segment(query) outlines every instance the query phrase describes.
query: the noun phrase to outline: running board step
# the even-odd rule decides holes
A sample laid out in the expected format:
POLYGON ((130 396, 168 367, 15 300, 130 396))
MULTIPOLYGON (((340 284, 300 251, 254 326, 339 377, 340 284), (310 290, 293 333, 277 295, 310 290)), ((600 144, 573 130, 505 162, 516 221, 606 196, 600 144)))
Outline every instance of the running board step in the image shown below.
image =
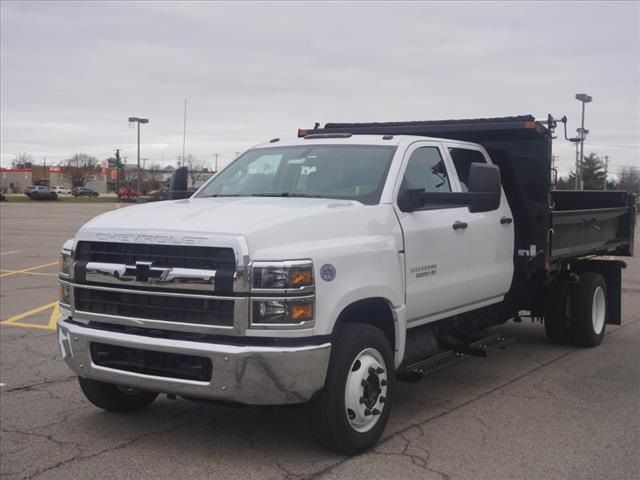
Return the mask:
POLYGON ((504 349, 506 346, 514 341, 514 337, 509 337, 499 334, 495 334, 465 345, 449 345, 449 350, 407 366, 398 374, 410 374, 425 375, 458 363, 473 356, 479 356, 486 357, 488 352, 499 348, 504 349))
POLYGON ((499 334, 493 334, 493 335, 480 339, 468 344, 454 344, 440 345, 444 348, 456 353, 459 353, 471 356, 475 356, 486 357, 488 352, 499 348, 504 349, 506 346, 514 341, 514 337, 509 337, 499 334))
POLYGON ((404 371, 425 375, 455 364, 456 364, 469 357, 468 355, 451 351, 447 351, 428 358, 408 366, 404 371))

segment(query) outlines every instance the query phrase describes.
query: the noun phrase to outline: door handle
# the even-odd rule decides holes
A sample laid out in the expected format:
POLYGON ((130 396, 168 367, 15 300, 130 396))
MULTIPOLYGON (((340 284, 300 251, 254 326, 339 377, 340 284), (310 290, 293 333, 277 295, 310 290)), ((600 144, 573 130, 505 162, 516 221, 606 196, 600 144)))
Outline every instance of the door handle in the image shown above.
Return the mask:
POLYGON ((455 230, 462 229, 466 229, 468 226, 469 225, 465 222, 457 221, 453 224, 453 229, 455 230))
POLYGON ((504 216, 500 219, 500 223, 503 224, 511 224, 513 221, 513 219, 509 217, 504 216))

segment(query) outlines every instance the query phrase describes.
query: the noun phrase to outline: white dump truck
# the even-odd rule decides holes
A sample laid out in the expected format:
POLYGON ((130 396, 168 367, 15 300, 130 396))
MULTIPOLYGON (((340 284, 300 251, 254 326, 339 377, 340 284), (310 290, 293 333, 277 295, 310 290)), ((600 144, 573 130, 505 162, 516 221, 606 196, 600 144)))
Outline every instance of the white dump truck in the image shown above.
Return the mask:
MULTIPOLYGON (((526 316, 543 321, 549 341, 587 347, 600 345, 607 325, 620 323, 621 261, 600 259, 596 256, 632 256, 635 219, 634 195, 622 191, 558 191, 552 189, 551 147, 554 119, 539 123, 529 116, 471 120, 330 125, 300 132, 292 141, 275 139, 247 151, 188 198, 121 208, 94 218, 65 243, 61 253, 59 343, 65 361, 78 376, 83 393, 95 405, 108 411, 130 411, 146 407, 161 393, 171 397, 257 405, 308 403, 313 431, 324 446, 350 455, 363 452, 378 442, 389 417, 397 380, 414 380, 427 373, 505 345, 511 340, 499 333, 485 334, 486 328, 526 316)), ((187 187, 181 170, 173 180, 174 198, 187 187)))

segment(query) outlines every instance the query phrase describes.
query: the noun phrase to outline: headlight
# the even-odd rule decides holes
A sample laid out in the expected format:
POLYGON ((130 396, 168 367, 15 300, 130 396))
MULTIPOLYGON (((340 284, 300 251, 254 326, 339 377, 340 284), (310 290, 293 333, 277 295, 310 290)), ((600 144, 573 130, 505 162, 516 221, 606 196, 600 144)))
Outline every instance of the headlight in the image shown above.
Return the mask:
POLYGON ((70 252, 62 250, 59 260, 59 274, 63 275, 68 277, 70 275, 71 267, 71 259, 70 252))
POLYGON ((60 303, 68 305, 71 303, 70 300, 70 286, 66 284, 62 283, 60 286, 59 299, 60 303))
POLYGON ((312 298, 307 297, 303 299, 264 299, 253 302, 253 307, 252 324, 299 324, 313 320, 314 316, 314 303, 312 298))
POLYGON ((252 264, 251 277, 252 290, 265 290, 276 289, 284 291, 304 291, 312 289, 314 285, 313 265, 310 260, 302 260, 298 261, 268 262, 255 262, 252 264))

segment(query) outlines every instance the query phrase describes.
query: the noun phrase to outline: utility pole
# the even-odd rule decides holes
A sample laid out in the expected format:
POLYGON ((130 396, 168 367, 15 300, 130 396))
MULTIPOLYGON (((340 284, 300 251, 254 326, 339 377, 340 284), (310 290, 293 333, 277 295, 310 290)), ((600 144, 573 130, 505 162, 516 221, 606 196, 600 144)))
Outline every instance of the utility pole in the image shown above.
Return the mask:
POLYGON ((593 99, 592 97, 587 94, 583 93, 575 94, 575 98, 582 103, 581 127, 579 131, 581 141, 580 142, 580 155, 579 159, 580 169, 580 190, 584 189, 583 188, 582 167, 584 149, 584 142, 586 135, 589 131, 584 128, 585 111, 585 107, 586 103, 590 103, 593 99))
POLYGON ((212 155, 215 157, 215 172, 219 171, 218 170, 218 159, 219 155, 220 154, 216 153, 212 155))
POLYGON ((186 165, 185 164, 185 155, 186 135, 186 131, 187 109, 187 101, 185 98, 184 103, 184 114, 183 133, 183 137, 182 158, 182 166, 186 165))
POLYGON ((578 190, 579 181, 580 175, 580 169, 581 167, 579 157, 579 149, 580 137, 574 137, 569 139, 569 141, 575 144, 576 148, 575 169, 574 186, 574 190, 578 190))
POLYGON ((608 166, 608 158, 609 158, 606 154, 605 157, 605 168, 604 187, 605 192, 607 189, 607 184, 608 166))
POLYGON ((140 123, 145 124, 149 122, 149 120, 144 118, 133 117, 129 117, 129 122, 132 123, 134 122, 137 123, 138 130, 137 133, 137 176, 136 174, 137 180, 137 185, 138 199, 141 193, 141 187, 140 178, 141 174, 140 169, 140 123))

